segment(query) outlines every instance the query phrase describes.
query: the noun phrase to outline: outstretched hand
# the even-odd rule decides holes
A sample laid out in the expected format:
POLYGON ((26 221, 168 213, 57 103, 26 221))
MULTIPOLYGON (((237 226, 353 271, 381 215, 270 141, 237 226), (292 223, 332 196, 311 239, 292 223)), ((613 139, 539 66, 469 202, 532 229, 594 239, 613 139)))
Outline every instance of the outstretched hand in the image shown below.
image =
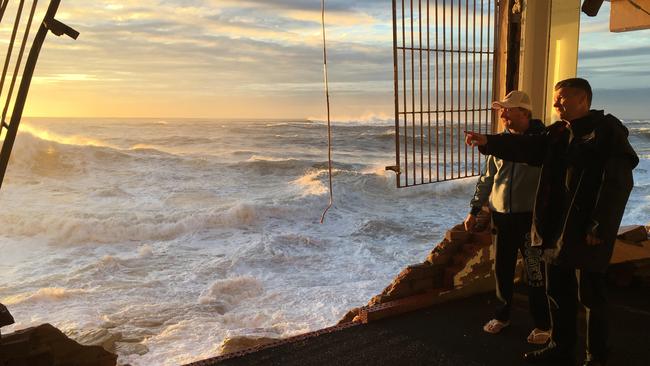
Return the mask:
POLYGON ((474 146, 483 146, 487 144, 487 136, 485 135, 474 132, 468 131, 464 131, 465 135, 465 142, 467 145, 474 146))
POLYGON ((474 215, 470 214, 469 213, 464 221, 464 226, 466 231, 470 232, 474 231, 474 229, 476 225, 476 218, 474 215))

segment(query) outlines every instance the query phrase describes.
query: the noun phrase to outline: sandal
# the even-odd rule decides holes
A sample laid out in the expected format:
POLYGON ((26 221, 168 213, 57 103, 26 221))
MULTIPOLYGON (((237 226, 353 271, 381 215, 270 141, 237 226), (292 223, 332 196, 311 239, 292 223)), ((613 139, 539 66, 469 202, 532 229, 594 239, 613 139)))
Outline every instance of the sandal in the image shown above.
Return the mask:
POLYGON ((510 321, 503 322, 499 320, 495 319, 492 319, 484 325, 483 330, 488 333, 492 334, 496 334, 500 333, 503 329, 510 325, 510 321))
POLYGON ((543 330, 536 328, 531 331, 531 332, 527 338, 527 342, 531 344, 536 344, 541 345, 546 344, 549 340, 551 336, 551 331, 549 330, 543 330))

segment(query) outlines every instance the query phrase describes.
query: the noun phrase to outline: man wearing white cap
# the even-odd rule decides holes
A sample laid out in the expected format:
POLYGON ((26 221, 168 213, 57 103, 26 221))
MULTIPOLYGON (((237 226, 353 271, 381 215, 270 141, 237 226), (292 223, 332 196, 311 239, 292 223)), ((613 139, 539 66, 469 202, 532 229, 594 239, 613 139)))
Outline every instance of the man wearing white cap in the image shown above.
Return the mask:
POLYGON ((544 134, 531 136, 484 135, 467 131, 466 144, 479 147, 481 153, 523 162, 541 165, 531 231, 534 245, 543 249, 548 256, 546 271, 548 295, 553 328, 550 343, 544 348, 523 354, 526 362, 559 365, 575 365, 575 355, 578 344, 578 301, 585 309, 586 321, 584 366, 605 366, 611 356, 608 341, 608 311, 606 291, 606 272, 611 259, 618 231, 629 195, 634 185, 632 171, 640 161, 628 139, 629 131, 619 119, 601 110, 591 110, 592 94, 590 83, 582 78, 568 78, 555 84, 553 106, 561 119, 546 128, 544 134))
MULTIPOLYGON (((497 296, 501 303, 496 310, 494 318, 485 324, 483 329, 488 333, 497 334, 510 324, 510 313, 513 295, 513 284, 517 253, 521 251, 527 274, 530 310, 534 324, 534 328, 528 337, 527 342, 535 344, 545 344, 550 336, 550 324, 549 311, 545 288, 544 266, 541 261, 542 249, 531 247, 530 231, 537 184, 541 168, 505 160, 492 156, 488 156, 485 172, 481 175, 476 186, 476 191, 470 203, 471 210, 464 222, 466 230, 472 231, 476 223, 476 216, 486 204, 492 213, 492 222, 493 230, 496 234, 496 254, 495 267, 497 296)), ((505 128, 503 134, 529 135, 542 133, 545 127, 541 121, 532 119, 530 97, 522 91, 511 91, 503 100, 493 102, 492 107, 500 110, 500 118, 505 128)))

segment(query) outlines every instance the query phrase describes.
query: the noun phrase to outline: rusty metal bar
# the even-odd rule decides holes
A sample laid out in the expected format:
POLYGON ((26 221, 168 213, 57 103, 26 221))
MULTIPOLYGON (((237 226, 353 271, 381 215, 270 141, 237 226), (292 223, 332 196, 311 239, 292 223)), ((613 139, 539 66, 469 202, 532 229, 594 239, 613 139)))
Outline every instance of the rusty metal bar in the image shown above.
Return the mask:
MULTIPOLYGON (((494 101, 500 97, 494 93, 498 90, 497 82, 498 84, 498 79, 496 78, 498 66, 496 61, 497 53, 496 49, 496 45, 500 36, 501 29, 497 25, 498 23, 499 5, 498 1, 494 6, 494 14, 493 23, 494 29, 492 41, 492 63, 493 67, 492 72, 492 97, 494 101)), ((495 111, 491 108, 491 104, 490 102, 491 114, 491 125, 494 126, 496 121, 499 121, 495 111)))
POLYGON ((2 116, 0 121, 5 122, 5 118, 6 118, 15 85, 24 53, 26 45, 28 39, 36 8, 38 2, 34 0, 29 14, 27 23, 26 27, 21 44, 18 57, 10 85, 5 105, 3 109, 2 116))
MULTIPOLYGON (((489 123, 491 116, 491 102, 490 87, 491 72, 488 68, 486 78, 486 91, 485 89, 486 94, 485 103, 486 103, 485 108, 490 110, 490 112, 486 111, 486 124, 485 129, 486 127, 485 133, 492 133, 488 129, 490 124, 489 123)), ((487 46, 489 51, 490 47, 491 13, 491 2, 488 2, 487 19, 487 46)), ((488 63, 492 58, 488 54, 488 63)))
POLYGON ((397 177, 396 179, 398 187, 400 186, 401 175, 400 166, 400 157, 399 124, 399 67, 397 47, 397 15, 396 0, 392 0, 393 32, 393 63, 394 85, 395 122, 395 140, 396 162, 395 166, 391 169, 396 172, 397 177))
POLYGON ((461 31, 462 27, 461 23, 462 21, 461 0, 458 0, 458 47, 459 51, 458 58, 458 70, 457 87, 457 91, 458 113, 457 111, 458 120, 456 132, 457 146, 457 167, 458 165, 457 177, 460 178, 461 168, 461 147, 460 136, 461 132, 460 128, 461 124, 461 78, 462 66, 460 50, 462 49, 461 44, 462 43, 461 39, 462 33, 461 31))
POLYGON ((431 8, 435 4, 431 0, 402 0, 400 4, 393 0, 393 44, 395 100, 396 167, 386 167, 398 173, 397 186, 403 187, 474 176, 480 174, 482 162, 475 150, 464 145, 462 130, 474 130, 483 131, 492 118, 490 104, 490 91, 494 89, 494 39, 497 25, 492 16, 496 0, 476 0, 472 3, 468 0, 436 0, 434 12, 431 8))
MULTIPOLYGON (((464 130, 467 131, 468 129, 468 76, 469 54, 469 37, 468 39, 469 31, 469 0, 466 0, 465 5, 465 69, 465 120, 464 118, 465 125, 464 130)), ((469 176, 468 175, 468 147, 469 146, 465 145, 465 177, 469 176)))
MULTIPOLYGON (((458 110, 456 109, 444 109, 442 110, 424 110, 421 112, 426 113, 436 113, 441 112, 439 113, 445 112, 450 113, 454 112, 458 112, 458 110)), ((488 106, 489 107, 479 108, 468 108, 467 110, 468 112, 475 111, 488 111, 492 109, 488 106)), ((412 112, 408 111, 399 111, 400 116, 401 115, 406 114, 412 114, 412 112)), ((464 108, 461 112, 465 111, 465 109, 464 108)))
MULTIPOLYGON (((419 84, 420 110, 419 114, 420 130, 420 155, 421 159, 420 161, 421 167, 420 171, 421 175, 421 183, 424 183, 424 169, 423 165, 424 159, 424 141, 423 120, 424 120, 422 111, 423 107, 423 84, 422 65, 423 63, 422 52, 420 49, 419 53, 419 84)), ((421 49, 422 46, 422 0, 418 0, 418 11, 419 41, 419 45, 421 49)))
POLYGON ((48 31, 50 31, 56 35, 66 34, 75 40, 79 33, 73 29, 58 21, 54 18, 60 4, 60 0, 51 0, 43 20, 35 36, 26 61, 23 73, 14 104, 10 122, 7 127, 7 133, 0 154, 0 188, 3 180, 22 116, 31 82, 39 54, 48 31))
MULTIPOLYGON (((482 96, 483 94, 482 83, 483 73, 482 75, 483 65, 483 56, 482 52, 479 56, 479 103, 478 101, 479 107, 482 107, 482 96)), ((483 28, 484 23, 483 20, 484 12, 484 8, 483 1, 481 1, 480 12, 480 29, 479 33, 480 41, 480 50, 483 51, 483 28)), ((480 110, 479 112, 478 121, 478 130, 481 131, 483 114, 480 110)), ((481 160, 479 157, 478 162, 478 168, 481 172, 481 160)))
MULTIPOLYGON (((415 54, 414 50, 411 50, 411 96, 412 130, 412 140, 413 146, 412 150, 413 162, 413 183, 416 184, 416 178, 417 174, 416 169, 417 164, 416 159, 416 139, 415 120, 416 116, 415 103, 415 54)), ((413 7, 413 0, 410 0, 410 35, 411 45, 413 48, 414 42, 414 30, 413 7)))
POLYGON ((440 159, 439 138, 439 119, 440 115, 438 111, 439 109, 439 53, 438 24, 439 26, 438 0, 436 0, 435 7, 435 24, 436 28, 435 43, 436 44, 435 55, 436 55, 435 62, 436 71, 435 75, 436 79, 436 87, 435 91, 436 99, 436 181, 440 181, 440 164, 439 157, 440 159))
MULTIPOLYGON (((404 119, 404 174, 405 186, 408 186, 409 177, 408 164, 408 134, 407 136, 408 128, 408 118, 405 114, 404 119)), ((402 68, 404 76, 403 79, 404 101, 404 108, 406 111, 406 50, 402 54, 402 68)), ((406 22, 405 18, 406 16, 405 9, 404 0, 402 0, 402 44, 406 46, 406 22)))
MULTIPOLYGON (((2 75, 0 78, 0 95, 1 97, 4 86, 6 76, 9 66, 13 52, 14 44, 17 33, 19 26, 23 8, 24 4, 24 0, 21 0, 17 11, 12 32, 8 46, 7 53, 3 69, 2 75)), ((7 103, 9 103, 9 99, 7 99, 7 103)))
POLYGON ((467 52, 471 53, 475 53, 477 54, 479 53, 490 54, 493 52, 489 51, 482 51, 484 52, 478 51, 468 51, 459 49, 455 50, 444 50, 442 49, 438 50, 434 48, 411 47, 410 47, 396 47, 400 50, 404 50, 425 51, 443 51, 449 53, 454 53, 463 54, 467 52))
MULTIPOLYGON (((473 60, 472 67, 472 127, 472 131, 475 131, 475 123, 476 117, 475 112, 476 106, 475 102, 476 102, 476 48, 476 0, 473 3, 473 26, 472 30, 473 36, 472 38, 473 44, 472 50, 474 51, 472 55, 473 60)), ((472 149, 472 172, 474 172, 475 166, 475 149, 472 149)))
MULTIPOLYGON (((454 146, 455 143, 454 136, 455 123, 454 118, 454 61, 454 53, 451 53, 450 68, 450 108, 453 112, 450 112, 450 161, 451 178, 455 177, 454 176, 454 146)), ((454 49, 454 1, 450 0, 450 45, 451 49, 454 49)))
MULTIPOLYGON (((427 134, 428 140, 428 152, 429 174, 429 183, 433 182, 432 181, 432 159, 431 136, 431 113, 427 111, 428 130, 427 134)), ((427 109, 430 110, 431 108, 431 92, 430 83, 431 77, 430 56, 431 52, 427 50, 427 109)), ((430 0, 427 0, 427 5, 426 9, 427 15, 426 19, 427 37, 427 49, 430 49, 430 0)))
MULTIPOLYGON (((447 43, 446 34, 446 0, 443 0, 443 12, 442 16, 443 24, 443 78, 443 105, 447 105, 447 66, 446 47, 447 43)), ((447 180, 447 131, 447 116, 446 112, 443 112, 443 128, 442 132, 443 136, 443 180, 447 180)))
POLYGON ((0 5, 0 22, 2 21, 4 14, 6 10, 6 8, 8 4, 9 0, 3 0, 1 4, 0 5))

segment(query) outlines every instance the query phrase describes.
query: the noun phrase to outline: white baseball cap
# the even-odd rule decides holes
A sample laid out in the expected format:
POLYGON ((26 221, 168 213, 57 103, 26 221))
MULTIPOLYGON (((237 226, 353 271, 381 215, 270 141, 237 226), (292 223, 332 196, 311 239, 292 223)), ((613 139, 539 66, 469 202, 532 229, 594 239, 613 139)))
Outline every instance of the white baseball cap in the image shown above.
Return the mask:
POLYGON ((507 94, 503 100, 499 101, 493 101, 492 106, 494 108, 523 108, 532 111, 531 101, 529 96, 523 91, 514 90, 507 94))

